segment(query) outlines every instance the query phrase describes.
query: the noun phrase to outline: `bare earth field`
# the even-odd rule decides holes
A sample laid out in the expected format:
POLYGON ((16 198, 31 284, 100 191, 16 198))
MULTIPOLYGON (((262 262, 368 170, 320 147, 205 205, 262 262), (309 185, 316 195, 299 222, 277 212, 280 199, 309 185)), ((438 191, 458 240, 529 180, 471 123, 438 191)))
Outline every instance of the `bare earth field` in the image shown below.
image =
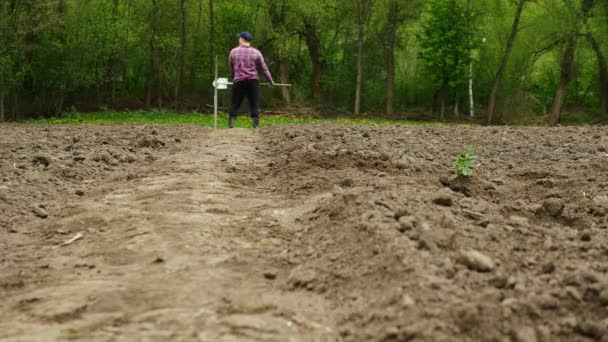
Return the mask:
POLYGON ((520 341, 608 341, 608 127, 524 128, 502 127, 427 127, 311 125, 270 127, 257 130, 213 130, 194 126, 48 126, 0 125, 0 341, 88 340, 101 341, 520 341), (454 158, 469 146, 476 148, 479 163, 470 182, 452 178, 454 158))

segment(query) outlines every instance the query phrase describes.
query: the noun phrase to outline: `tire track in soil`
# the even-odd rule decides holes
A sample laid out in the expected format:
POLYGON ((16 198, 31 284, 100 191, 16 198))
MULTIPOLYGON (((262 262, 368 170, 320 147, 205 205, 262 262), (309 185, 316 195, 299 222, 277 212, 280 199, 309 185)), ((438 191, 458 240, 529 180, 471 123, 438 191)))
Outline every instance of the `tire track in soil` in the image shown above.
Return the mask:
POLYGON ((37 286, 16 291, 0 305, 0 338, 13 341, 78 339, 85 340, 169 340, 232 341, 244 340, 307 341, 336 340, 329 305, 323 297, 315 294, 283 291, 283 277, 288 267, 272 256, 281 254, 282 237, 275 232, 289 230, 297 214, 309 209, 309 204, 290 202, 252 184, 237 184, 230 181, 232 169, 253 166, 259 157, 254 148, 259 138, 256 132, 245 130, 230 130, 193 138, 191 147, 153 164, 141 179, 108 184, 84 196, 80 204, 63 217, 48 223, 68 231, 82 231, 83 239, 63 247, 38 245, 52 274, 37 286), (273 228, 251 231, 268 225, 273 228))

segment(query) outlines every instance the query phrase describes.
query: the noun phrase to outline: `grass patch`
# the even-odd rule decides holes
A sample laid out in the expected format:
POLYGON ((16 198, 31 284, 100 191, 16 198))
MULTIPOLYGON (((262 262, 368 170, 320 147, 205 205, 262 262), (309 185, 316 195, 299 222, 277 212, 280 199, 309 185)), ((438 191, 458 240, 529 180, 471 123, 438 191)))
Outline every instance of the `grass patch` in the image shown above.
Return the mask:
MULTIPOLYGON (((110 124, 114 123, 147 124, 188 125, 197 125, 213 127, 214 122, 214 118, 212 114, 203 114, 195 112, 180 114, 157 110, 153 111, 133 111, 121 112, 109 111, 83 114, 74 112, 66 114, 60 118, 45 118, 22 121, 22 123, 50 125, 48 124, 110 124)), ((366 117, 360 118, 320 119, 310 118, 296 118, 276 116, 261 116, 261 125, 265 126, 295 124, 308 124, 331 123, 350 124, 373 125, 392 125, 396 124, 407 125, 440 125, 441 123, 410 121, 404 120, 390 120, 383 118, 371 118, 366 117)), ((252 124, 250 118, 246 116, 239 116, 236 126, 240 128, 251 128, 252 124)), ((220 113, 218 120, 218 128, 227 128, 228 124, 228 115, 225 113, 220 113)))

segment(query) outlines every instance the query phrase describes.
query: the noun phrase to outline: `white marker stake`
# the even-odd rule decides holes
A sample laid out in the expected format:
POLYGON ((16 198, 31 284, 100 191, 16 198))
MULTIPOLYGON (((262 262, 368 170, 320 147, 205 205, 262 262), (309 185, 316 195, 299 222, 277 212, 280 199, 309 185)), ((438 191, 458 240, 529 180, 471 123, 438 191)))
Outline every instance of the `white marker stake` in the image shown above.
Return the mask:
POLYGON ((218 78, 218 68, 217 57, 216 55, 215 62, 215 73, 214 90, 214 129, 217 129, 218 123, 218 88, 216 83, 218 78))

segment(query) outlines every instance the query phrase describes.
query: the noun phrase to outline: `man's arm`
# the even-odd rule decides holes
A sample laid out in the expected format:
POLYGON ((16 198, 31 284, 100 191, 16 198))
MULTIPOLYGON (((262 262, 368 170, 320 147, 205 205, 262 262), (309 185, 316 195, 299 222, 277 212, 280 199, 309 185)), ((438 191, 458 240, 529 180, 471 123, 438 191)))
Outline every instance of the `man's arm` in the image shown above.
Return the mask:
POLYGON ((259 51, 257 62, 258 67, 262 69, 266 79, 270 84, 274 84, 274 82, 271 74, 265 62, 263 55, 259 51))

